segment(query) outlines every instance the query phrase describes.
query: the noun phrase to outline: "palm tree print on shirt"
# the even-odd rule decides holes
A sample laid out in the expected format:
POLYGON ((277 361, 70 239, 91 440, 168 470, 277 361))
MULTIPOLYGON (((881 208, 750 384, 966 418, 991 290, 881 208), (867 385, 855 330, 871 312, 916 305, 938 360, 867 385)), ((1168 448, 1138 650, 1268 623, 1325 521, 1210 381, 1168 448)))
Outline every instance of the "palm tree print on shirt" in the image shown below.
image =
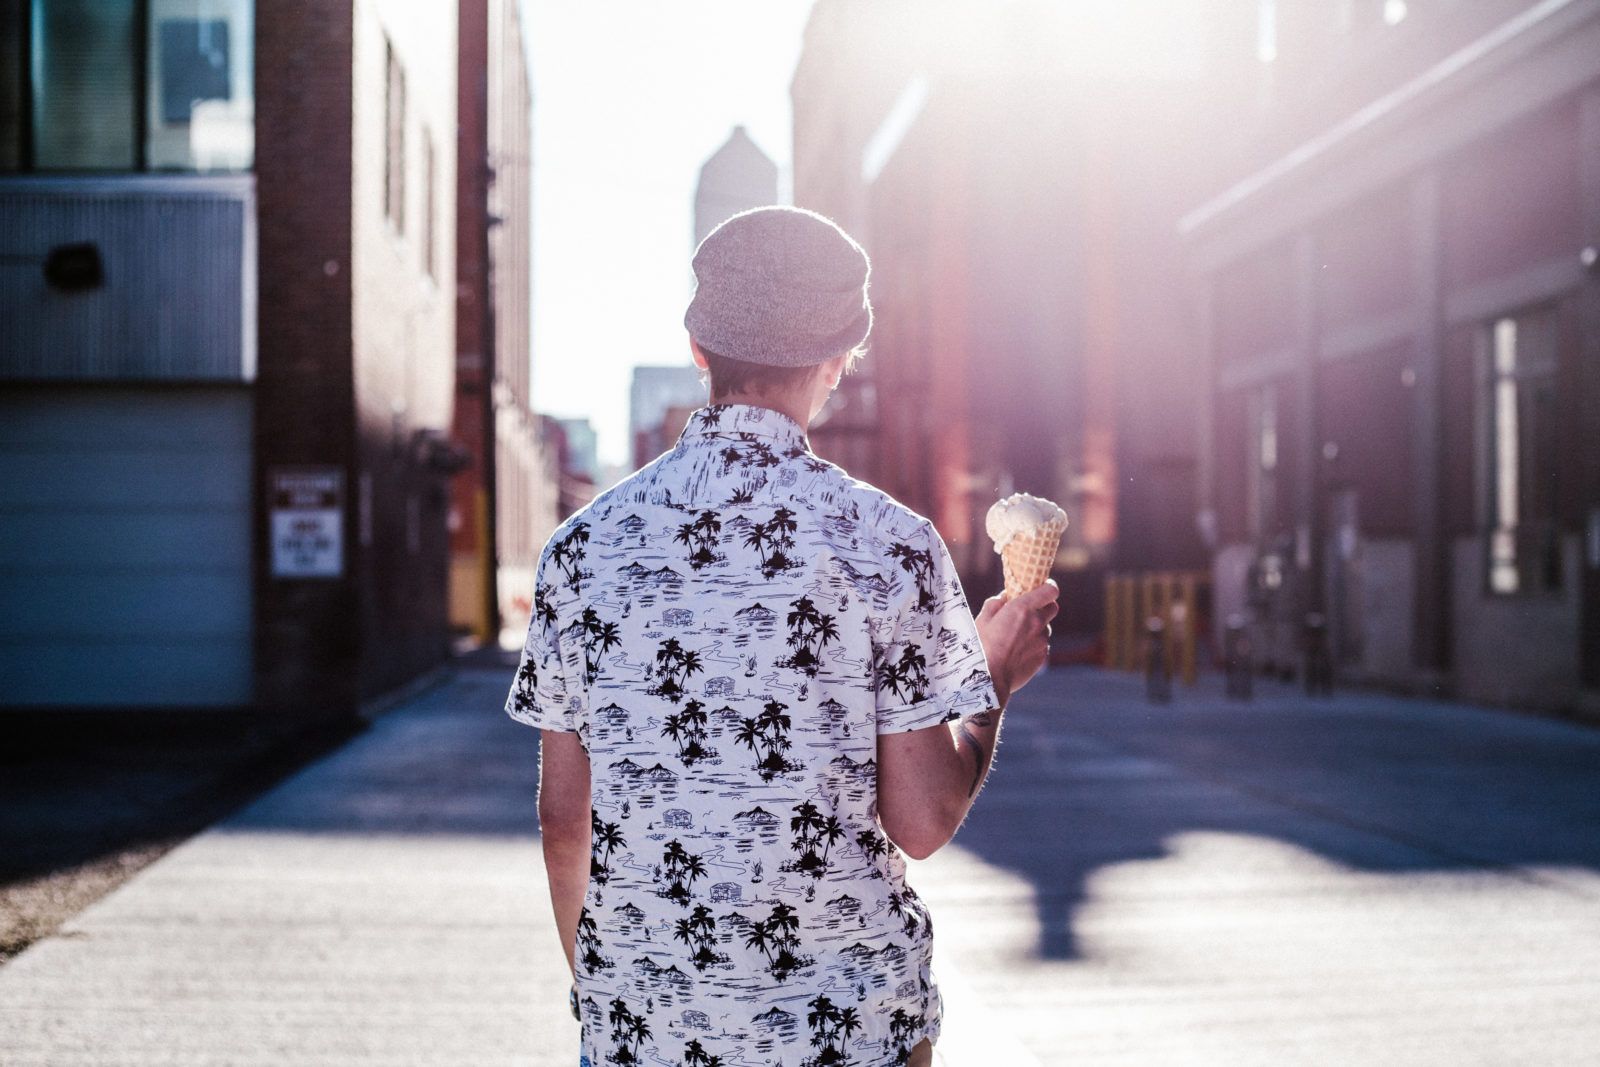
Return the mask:
POLYGON ((789 904, 777 903, 767 918, 750 922, 745 946, 761 951, 767 959, 769 971, 780 983, 796 970, 810 966, 815 962, 812 958, 799 955, 800 940, 798 936, 799 915, 789 904))
POLYGON ((690 917, 678 919, 674 926, 674 937, 695 948, 691 961, 701 973, 712 965, 728 961, 728 956, 715 952, 717 921, 708 908, 702 904, 696 905, 690 917))
POLYGON ((916 645, 908 644, 902 650, 898 660, 891 661, 886 657, 880 660, 877 669, 879 686, 892 689, 900 700, 907 704, 916 704, 925 699, 930 682, 926 670, 926 658, 916 645))
POLYGON ((591 813, 592 824, 591 845, 591 878, 598 884, 605 884, 609 881, 612 871, 609 862, 615 849, 627 845, 619 824, 606 822, 600 819, 598 811, 592 808, 591 813))
POLYGON ((584 570, 582 564, 586 554, 585 547, 590 539, 590 528, 586 522, 577 522, 566 537, 553 543, 550 552, 551 562, 561 569, 569 588, 576 592, 580 591, 583 580, 594 576, 593 572, 584 570))
POLYGON ((820 880, 828 868, 828 858, 831 847, 846 835, 845 828, 831 812, 825 819, 811 801, 806 801, 792 809, 796 812, 790 823, 791 832, 795 835, 790 848, 801 854, 800 859, 788 868, 820 880))
POLYGON ((548 585, 541 583, 536 586, 533 608, 533 614, 545 628, 547 632, 555 626, 558 620, 558 616, 553 600, 553 591, 548 585))
POLYGON ((687 853, 679 840, 673 839, 664 850, 662 870, 669 883, 662 895, 686 907, 692 898, 691 886, 696 879, 705 875, 706 869, 702 857, 687 853))
POLYGON ((861 1027, 860 1017, 853 1007, 838 1007, 823 993, 809 1002, 807 1021, 812 1032, 811 1045, 818 1050, 817 1055, 802 1061, 802 1067, 840 1067, 852 1063, 846 1041, 861 1027))
POLYGON ((798 528, 793 510, 780 506, 766 522, 752 524, 745 538, 746 546, 754 549, 760 554, 762 575, 769 579, 781 572, 791 569, 797 565, 788 554, 795 548, 794 535, 798 528))
MULTIPOLYGON (((857 845, 869 860, 875 861, 887 855, 887 846, 882 834, 873 829, 869 828, 858 833, 855 839, 857 845)), ((874 871, 875 876, 882 877, 879 873, 874 871)))
POLYGON ((736 742, 748 746, 758 757, 756 768, 763 782, 770 782, 779 775, 800 769, 800 765, 792 762, 785 755, 793 745, 788 734, 792 725, 790 717, 785 713, 787 705, 769 699, 760 715, 754 718, 742 718, 736 734, 736 742))
POLYGON ((640 1055, 643 1042, 653 1036, 648 1023, 642 1015, 634 1015, 625 1001, 619 997, 611 1002, 609 1017, 612 1027, 611 1037, 615 1045, 610 1056, 611 1063, 621 1065, 635 1065, 644 1062, 640 1055))
POLYGON ((903 921, 905 934, 914 937, 920 925, 919 919, 908 893, 891 892, 888 897, 888 903, 890 912, 903 921))
POLYGON ((903 921, 905 934, 909 937, 916 938, 920 932, 927 937, 932 937, 932 928, 931 917, 924 903, 908 884, 901 892, 890 892, 888 899, 889 912, 903 921))
POLYGON ((577 927, 576 941, 579 949, 579 961, 587 973, 591 974, 604 969, 609 969, 615 965, 612 960, 602 955, 600 951, 602 943, 596 922, 585 907, 580 914, 577 927))
POLYGON ((787 659, 780 661, 780 666, 790 667, 812 678, 818 675, 821 664, 821 652, 828 643, 838 639, 839 633, 834 616, 821 612, 809 596, 803 596, 791 602, 791 611, 785 616, 789 631, 788 644, 793 651, 787 659))
POLYGON ((696 762, 717 757, 716 749, 706 747, 708 718, 702 702, 691 699, 684 706, 683 712, 667 716, 661 734, 678 744, 680 760, 687 766, 693 766, 696 762))
POLYGON ((537 681, 537 668, 533 657, 527 657, 521 664, 516 675, 514 690, 514 698, 518 707, 526 711, 532 711, 536 705, 537 681))
POLYGON ((918 590, 917 608, 925 612, 930 612, 934 610, 936 602, 933 592, 934 561, 931 552, 915 549, 903 543, 890 544, 888 551, 890 556, 899 560, 901 567, 912 575, 918 590))
POLYGON ((676 638, 669 638, 659 646, 655 659, 655 673, 658 679, 657 684, 648 690, 651 694, 662 696, 675 703, 682 698, 684 692, 683 683, 693 674, 703 670, 703 665, 699 654, 693 650, 685 649, 676 638))
POLYGON ((690 1041, 686 1045, 682 1062, 684 1067, 722 1067, 723 1062, 720 1056, 706 1053, 698 1038, 690 1041))
POLYGON ((922 1014, 912 1015, 897 1007, 890 1016, 890 1036, 886 1043, 893 1057, 892 1063, 896 1065, 908 1064, 910 1058, 913 1037, 924 1028, 926 1021, 922 1014))
POLYGON ((604 621, 593 608, 586 607, 581 616, 568 626, 562 633, 576 637, 581 641, 584 653, 586 683, 592 685, 598 676, 600 657, 621 643, 621 634, 617 623, 604 621))
POLYGON ((770 443, 759 436, 741 431, 733 438, 724 438, 727 442, 719 453, 724 473, 737 466, 744 471, 763 470, 778 466, 782 461, 770 443))
POLYGON ((703 510, 693 522, 680 524, 674 538, 685 546, 694 545, 687 562, 697 571, 724 558, 716 552, 721 532, 721 523, 716 513, 710 510, 703 510))

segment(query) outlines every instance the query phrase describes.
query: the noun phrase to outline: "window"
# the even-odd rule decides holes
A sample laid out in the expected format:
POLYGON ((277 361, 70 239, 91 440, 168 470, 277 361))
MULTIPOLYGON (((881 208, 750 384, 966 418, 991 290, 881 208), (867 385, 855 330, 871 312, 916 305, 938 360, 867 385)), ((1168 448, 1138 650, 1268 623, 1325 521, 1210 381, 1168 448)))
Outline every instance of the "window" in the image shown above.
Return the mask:
POLYGON ((0 172, 17 171, 23 166, 23 143, 27 138, 24 117, 26 98, 24 90, 26 39, 23 10, 28 0, 0 0, 0 172))
POLYGON ((435 210, 436 188, 436 163, 434 143, 430 132, 424 128, 421 139, 423 162, 423 186, 422 225, 423 265, 428 277, 437 279, 436 258, 436 214, 435 210))
POLYGON ((147 156, 149 169, 248 170, 253 158, 253 59, 249 45, 253 38, 253 12, 251 3, 228 0, 148 0, 150 26, 147 38, 149 91, 145 93, 147 156))
POLYGON ((1264 63, 1274 62, 1277 57, 1277 7, 1276 0, 1257 0, 1257 28, 1256 51, 1258 60, 1264 63))
POLYGON ((1249 419, 1249 465, 1247 473, 1247 507, 1249 530, 1259 545, 1277 531, 1277 476, 1279 461, 1279 442, 1276 386, 1266 384, 1250 396, 1249 419))
POLYGON ((250 0, 0 0, 0 141, 0 169, 11 171, 242 171, 253 165, 253 6, 250 0))
POLYGON ((385 149, 385 183, 384 200, 385 214, 394 224, 397 230, 403 233, 405 228, 405 162, 406 88, 404 71, 390 41, 386 46, 387 81, 385 110, 386 122, 385 149))
POLYGON ((30 53, 32 154, 35 167, 49 170, 135 169, 138 165, 135 5, 133 0, 66 0, 58 2, 35 1, 32 5, 30 53))
POLYGON ((1556 483, 1559 460, 1556 451, 1556 382, 1558 331, 1555 315, 1546 309, 1500 318, 1489 325, 1480 338, 1486 381, 1483 397, 1482 459, 1486 528, 1486 583, 1489 593, 1506 595, 1552 591, 1560 588, 1562 564, 1556 517, 1556 483))

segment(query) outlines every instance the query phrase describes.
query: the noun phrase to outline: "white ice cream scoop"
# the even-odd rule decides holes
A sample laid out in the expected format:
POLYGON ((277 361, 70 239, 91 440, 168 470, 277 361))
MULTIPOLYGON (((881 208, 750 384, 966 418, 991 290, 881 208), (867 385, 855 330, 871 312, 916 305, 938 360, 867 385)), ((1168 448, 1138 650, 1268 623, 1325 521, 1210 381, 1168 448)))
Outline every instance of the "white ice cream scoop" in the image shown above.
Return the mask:
POLYGON ((1005 584, 1002 597, 1009 600, 1040 586, 1047 580, 1055 561, 1060 538, 1067 525, 1067 514, 1053 502, 1026 494, 1015 494, 993 504, 986 515, 986 529, 1001 557, 1005 584))
POLYGON ((986 531, 994 543, 996 552, 1003 552, 1006 546, 1016 537, 1058 524, 1064 528, 1066 513, 1051 501, 1024 493, 1017 493, 998 501, 988 510, 985 521, 986 531))

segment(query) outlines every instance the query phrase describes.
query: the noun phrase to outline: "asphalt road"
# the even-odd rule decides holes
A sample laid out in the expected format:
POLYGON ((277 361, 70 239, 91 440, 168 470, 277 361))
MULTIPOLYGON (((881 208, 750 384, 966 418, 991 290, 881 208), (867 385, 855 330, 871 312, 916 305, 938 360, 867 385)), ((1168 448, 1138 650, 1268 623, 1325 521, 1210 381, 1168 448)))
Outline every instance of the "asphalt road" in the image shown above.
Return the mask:
MULTIPOLYGON (((1046 674, 1014 702, 994 777, 954 845, 913 869, 912 879, 932 906, 949 1015, 943 1048, 952 1067, 983 1064, 1567 1064, 1600 1060, 1600 732, 1515 714, 1365 695, 1318 702, 1266 686, 1251 705, 1228 704, 1211 688, 1150 708, 1131 679, 1077 669, 1046 674)), ((477 668, 393 711, 357 739, 165 856, 0 969, 0 1064, 572 1065, 577 1047, 536 844, 533 734, 499 715, 510 671, 477 668)))
POLYGON ((1163 707, 1146 704, 1132 678, 1081 670, 1046 674, 1009 711, 997 769, 955 845, 919 870, 945 952, 970 977, 994 1024, 1015 1034, 1045 1064, 1600 1064, 1600 731, 1512 713, 1366 694, 1312 700, 1287 687, 1265 686, 1250 704, 1228 703, 1210 684, 1163 707))

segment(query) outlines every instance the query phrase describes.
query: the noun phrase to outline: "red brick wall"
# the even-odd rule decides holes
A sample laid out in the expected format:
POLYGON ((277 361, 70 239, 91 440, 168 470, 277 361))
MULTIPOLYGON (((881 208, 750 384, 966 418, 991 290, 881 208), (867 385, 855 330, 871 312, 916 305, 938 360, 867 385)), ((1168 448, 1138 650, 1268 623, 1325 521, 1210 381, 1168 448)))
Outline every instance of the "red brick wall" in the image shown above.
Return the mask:
POLYGON ((256 15, 256 169, 258 221, 258 375, 255 389, 257 486, 256 567, 257 700, 263 705, 308 714, 349 712, 358 699, 356 666, 362 646, 354 581, 274 580, 268 574, 270 541, 264 492, 270 467, 283 464, 335 465, 346 471, 346 573, 355 565, 355 436, 353 422, 351 291, 351 8, 348 0, 303 0, 261 5, 256 15))
POLYGON ((363 545, 359 578, 362 590, 364 651, 362 670, 364 693, 380 693, 440 660, 448 653, 448 483, 421 461, 417 435, 427 432, 448 438, 454 406, 455 334, 456 4, 416 4, 400 0, 370 0, 357 6, 352 48, 351 229, 353 287, 352 334, 361 474, 371 483, 371 541, 363 545), (386 47, 393 46, 406 79, 404 224, 397 227, 384 210, 386 47), (431 215, 436 266, 431 277, 425 267, 426 226, 431 215), (423 159, 424 138, 433 145, 434 186, 427 188, 423 159))

